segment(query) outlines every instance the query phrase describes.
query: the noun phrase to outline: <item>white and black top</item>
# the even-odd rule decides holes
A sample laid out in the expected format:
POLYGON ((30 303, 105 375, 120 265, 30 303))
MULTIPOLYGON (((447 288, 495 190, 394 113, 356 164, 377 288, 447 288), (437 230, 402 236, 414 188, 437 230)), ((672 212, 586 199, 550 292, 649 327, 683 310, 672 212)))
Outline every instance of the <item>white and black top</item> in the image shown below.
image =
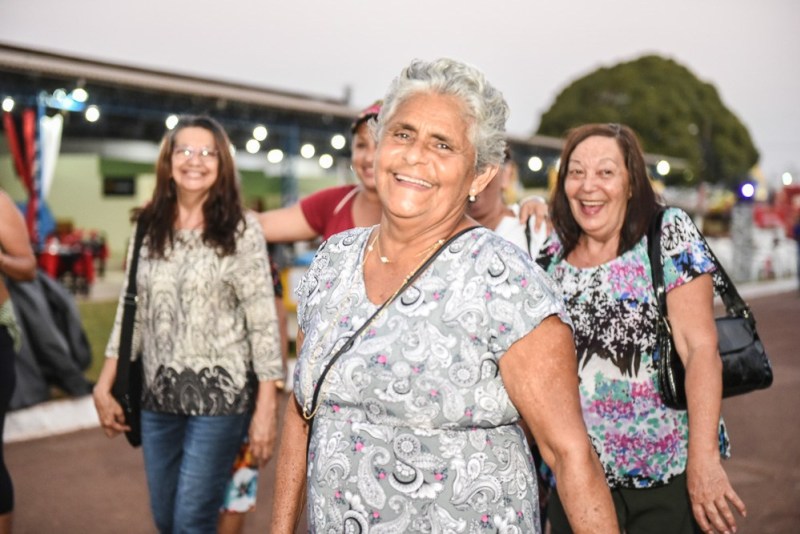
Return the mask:
MULTIPOLYGON (((245 412, 253 408, 256 380, 279 380, 283 375, 272 282, 264 240, 260 225, 253 214, 248 213, 240 230, 234 255, 220 257, 213 248, 203 243, 201 230, 177 230, 173 246, 167 250, 164 258, 150 259, 146 237, 142 247, 137 275, 138 297, 133 354, 143 353, 145 387, 142 400, 144 409, 169 413, 191 415, 225 415, 245 412)), ((125 286, 123 287, 112 332, 106 350, 106 357, 117 358, 125 286)), ((132 253, 132 243, 128 251, 128 258, 132 253)))

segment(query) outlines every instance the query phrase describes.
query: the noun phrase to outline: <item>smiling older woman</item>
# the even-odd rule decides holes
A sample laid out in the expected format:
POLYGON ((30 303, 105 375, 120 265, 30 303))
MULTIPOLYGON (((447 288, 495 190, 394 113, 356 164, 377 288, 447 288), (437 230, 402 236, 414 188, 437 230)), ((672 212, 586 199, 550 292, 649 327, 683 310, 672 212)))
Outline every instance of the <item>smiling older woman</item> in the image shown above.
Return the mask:
POLYGON ((502 96, 475 68, 444 58, 433 62, 413 61, 391 85, 375 125, 377 142, 375 178, 384 213, 379 225, 336 234, 321 246, 298 290, 299 358, 295 379, 295 401, 287 409, 281 445, 271 533, 293 532, 306 494, 309 529, 318 532, 476 532, 486 528, 507 533, 539 531, 537 489, 530 456, 518 422, 521 415, 532 430, 547 461, 555 467, 571 523, 578 532, 617 532, 612 501, 580 414, 575 353, 569 322, 558 295, 524 252, 465 216, 467 199, 481 192, 497 171, 503 157, 505 121, 509 110, 502 96))
MULTIPOLYGON (((586 424, 605 471, 622 527, 629 533, 653 533, 736 532, 733 508, 743 515, 747 510, 731 485, 719 459, 729 453, 728 435, 720 418, 721 395, 721 367, 713 316, 713 264, 703 241, 687 213, 673 207, 665 212, 662 230, 663 257, 672 332, 678 352, 685 364, 688 411, 670 410, 660 399, 657 373, 656 321, 658 316, 647 248, 647 229, 659 206, 648 176, 643 153, 635 132, 627 126, 615 124, 586 124, 571 130, 566 139, 557 181, 550 204, 555 233, 538 258, 559 285, 575 327, 581 399, 586 424)), ((571 532, 561 508, 565 490, 556 474, 557 485, 548 512, 554 534, 571 532)))

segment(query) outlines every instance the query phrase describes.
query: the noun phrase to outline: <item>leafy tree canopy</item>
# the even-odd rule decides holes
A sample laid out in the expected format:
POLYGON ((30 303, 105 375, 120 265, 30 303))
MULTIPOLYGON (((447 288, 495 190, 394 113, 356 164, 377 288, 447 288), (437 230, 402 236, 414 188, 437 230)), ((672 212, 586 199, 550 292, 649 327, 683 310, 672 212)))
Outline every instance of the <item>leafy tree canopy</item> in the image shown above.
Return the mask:
POLYGON ((626 124, 636 131, 645 151, 686 159, 690 167, 685 176, 687 181, 703 180, 710 182, 734 183, 748 176, 750 170, 758 160, 759 155, 745 126, 722 102, 714 86, 701 81, 688 69, 669 59, 651 55, 608 68, 603 68, 575 81, 560 93, 551 108, 542 115, 538 134, 561 137, 571 128, 585 123, 600 122, 616 122, 626 124))

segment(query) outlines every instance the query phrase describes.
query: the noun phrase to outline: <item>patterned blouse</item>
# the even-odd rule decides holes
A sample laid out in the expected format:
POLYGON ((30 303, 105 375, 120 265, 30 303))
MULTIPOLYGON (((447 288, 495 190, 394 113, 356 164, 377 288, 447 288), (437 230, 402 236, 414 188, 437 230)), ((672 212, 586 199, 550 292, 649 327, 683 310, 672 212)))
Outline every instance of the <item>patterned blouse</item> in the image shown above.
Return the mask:
MULTIPOLYGON (((655 325, 658 315, 645 236, 629 251, 605 264, 588 268, 576 268, 561 258, 562 243, 554 236, 537 259, 559 285, 574 325, 579 365, 580 391, 585 423, 605 470, 607 481, 612 488, 645 488, 661 486, 686 470, 688 431, 687 412, 664 407, 659 394, 654 356, 655 346, 655 325)), ((665 213, 662 224, 662 251, 666 291, 671 290, 715 269, 696 227, 686 213, 671 207, 665 213)), ((719 421, 720 454, 729 457, 729 442, 724 423, 719 421)))
MULTIPOLYGON (((258 380, 275 380, 283 377, 272 283, 263 234, 255 216, 248 212, 237 239, 236 253, 220 258, 215 250, 203 243, 201 230, 176 230, 173 248, 167 248, 165 259, 150 259, 146 237, 142 246, 137 275, 138 300, 134 341, 134 354, 141 349, 144 360, 145 389, 142 408, 161 412, 190 415, 225 415, 242 413, 253 408, 258 380)), ((124 297, 127 284, 127 275, 118 306, 114 326, 106 350, 106 357, 117 358, 124 297)), ((132 257, 133 238, 127 256, 132 257)))
MULTIPOLYGON (((431 266, 369 326, 331 368, 320 391, 320 408, 314 420, 307 477, 309 526, 312 532, 360 532, 389 533, 424 532, 539 532, 537 489, 529 449, 517 424, 520 415, 511 403, 498 370, 498 362, 508 348, 552 314, 569 323, 559 297, 543 272, 517 247, 483 227, 464 234, 442 251, 431 266)), ((358 228, 332 236, 320 249, 298 288, 298 322, 305 337, 295 374, 295 394, 300 405, 309 408, 316 383, 333 352, 378 308, 367 298, 361 265, 370 228, 358 228)))

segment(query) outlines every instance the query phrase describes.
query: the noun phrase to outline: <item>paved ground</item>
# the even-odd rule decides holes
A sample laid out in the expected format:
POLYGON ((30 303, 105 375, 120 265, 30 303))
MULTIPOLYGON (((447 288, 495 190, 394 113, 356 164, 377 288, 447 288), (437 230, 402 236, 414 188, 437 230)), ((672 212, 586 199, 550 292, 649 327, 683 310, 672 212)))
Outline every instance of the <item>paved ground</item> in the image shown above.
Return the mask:
MULTIPOLYGON (((748 506, 748 517, 740 522, 739 534, 795 533, 800 530, 800 426, 800 366, 798 351, 800 319, 800 295, 793 291, 769 296, 759 296, 753 291, 748 298, 759 322, 759 330, 774 365, 775 381, 771 389, 724 401, 723 410, 732 438, 734 456, 726 465, 734 486, 748 506)), ((132 450, 123 439, 107 440, 98 429, 93 428, 50 437, 12 442, 5 445, 6 460, 15 482, 17 501, 14 532, 18 534, 71 533, 152 533, 140 450, 132 450)), ((246 533, 268 532, 275 464, 270 464, 262 474, 260 483, 259 508, 248 517, 246 533)))

